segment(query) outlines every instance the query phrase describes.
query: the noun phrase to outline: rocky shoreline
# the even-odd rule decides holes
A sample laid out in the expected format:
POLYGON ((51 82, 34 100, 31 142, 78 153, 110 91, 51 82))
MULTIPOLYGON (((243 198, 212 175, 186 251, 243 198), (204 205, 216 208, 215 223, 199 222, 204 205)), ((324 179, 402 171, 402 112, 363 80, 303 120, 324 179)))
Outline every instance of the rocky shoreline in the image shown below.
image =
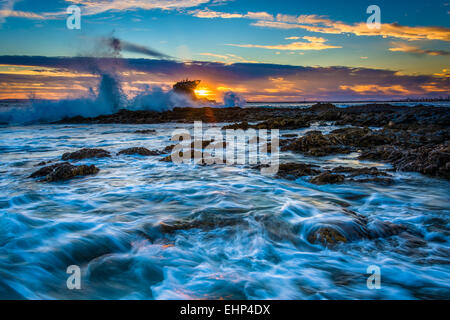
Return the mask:
MULTIPOLYGON (((87 124, 108 123, 159 123, 176 122, 191 123, 198 120, 213 123, 223 123, 222 130, 231 129, 280 129, 280 151, 284 153, 299 154, 303 156, 301 161, 282 162, 272 179, 296 180, 300 178, 312 184, 321 185, 348 183, 386 185, 397 183, 392 171, 412 171, 435 177, 450 179, 450 149, 449 136, 450 110, 446 108, 424 107, 397 107, 386 105, 369 105, 340 109, 330 104, 317 104, 308 109, 238 108, 219 109, 205 108, 200 109, 184 108, 162 113, 121 111, 117 114, 86 119, 82 118, 66 119, 60 123, 83 123, 87 124), (359 167, 324 165, 320 166, 313 163, 318 157, 357 153, 358 159, 365 160, 383 161, 391 164, 393 168, 384 170, 374 167, 359 167), (334 125, 337 129, 325 133, 313 129, 307 131, 310 126, 318 123, 322 126, 334 125), (306 128, 306 133, 301 136, 288 131, 306 128)), ((60 158, 37 164, 40 168, 29 176, 39 182, 50 183, 99 174, 102 169, 92 164, 76 164, 82 160, 91 160, 104 158, 131 157, 135 162, 144 157, 153 157, 162 162, 172 162, 171 154, 174 148, 173 142, 168 145, 164 144, 156 150, 150 150, 142 146, 131 145, 115 152, 97 148, 85 148, 62 154, 60 158)), ((308 231, 307 239, 309 243, 331 247, 337 244, 366 239, 386 238, 395 235, 414 237, 404 225, 387 222, 368 223, 367 219, 359 214, 347 210, 343 204, 343 209, 347 214, 347 219, 331 221, 326 225, 320 225, 308 231)), ((194 228, 206 229, 234 224, 234 220, 218 221, 207 220, 196 221, 175 221, 160 225, 160 232, 169 233, 194 228)), ((190 142, 191 156, 199 149, 203 150, 213 143, 224 150, 229 146, 225 143, 205 140, 200 143, 190 142)), ((139 130, 135 129, 134 134, 157 134, 158 130, 139 130)), ((262 165, 248 166, 248 170, 261 169, 262 165)), ((268 151, 273 152, 273 146, 269 145, 268 151)))
MULTIPOLYGON (((188 123, 199 121, 210 123, 234 123, 222 129, 269 129, 290 130, 310 127, 312 123, 331 124, 344 127, 325 135, 316 131, 310 131, 303 137, 283 136, 280 142, 281 150, 304 154, 313 157, 359 152, 359 159, 381 161, 392 164, 395 170, 419 172, 426 175, 450 179, 450 108, 419 105, 415 107, 397 106, 386 104, 370 104, 345 108, 339 108, 332 104, 316 104, 309 108, 221 108, 178 108, 164 112, 122 110, 115 114, 89 118, 77 117, 63 120, 58 123, 71 124, 152 124, 173 122, 188 123), (235 123, 238 118, 241 122, 235 123)), ((339 181, 342 179, 336 178, 329 181, 339 181)), ((378 181, 387 181, 385 178, 378 181)))

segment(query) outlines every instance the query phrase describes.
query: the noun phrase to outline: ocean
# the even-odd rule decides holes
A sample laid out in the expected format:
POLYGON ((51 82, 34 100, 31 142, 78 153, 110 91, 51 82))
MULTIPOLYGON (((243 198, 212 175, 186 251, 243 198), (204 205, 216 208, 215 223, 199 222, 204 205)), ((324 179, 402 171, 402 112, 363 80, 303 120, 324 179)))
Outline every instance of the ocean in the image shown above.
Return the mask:
MULTIPOLYGON (((414 173, 392 172, 394 184, 387 186, 378 184, 349 182, 331 185, 313 185, 306 177, 291 181, 264 175, 246 165, 220 165, 206 166, 160 162, 161 156, 137 156, 115 155, 122 148, 141 146, 151 149, 161 149, 170 144, 171 133, 177 128, 192 129, 192 124, 168 124, 150 125, 55 125, 2 126, 0 133, 0 299, 314 299, 448 299, 450 291, 449 240, 449 181, 414 173), (111 158, 81 160, 75 164, 94 164, 101 170, 98 174, 62 182, 42 183, 28 177, 41 161, 57 161, 63 153, 83 148, 103 148, 113 153, 111 158), (352 239, 352 234, 345 234, 351 241, 330 247, 307 241, 312 229, 351 221, 347 212, 354 212, 366 219, 369 226, 382 235, 376 239, 352 239), (67 267, 77 265, 81 271, 81 290, 69 290, 67 267), (386 222, 407 226, 409 234, 387 236, 377 227, 386 222), (368 288, 369 269, 375 265, 381 272, 381 289, 368 288), (154 129, 157 133, 146 135, 135 133, 139 129, 154 129)), ((280 162, 302 161, 323 167, 338 166, 391 168, 388 164, 357 160, 358 153, 317 158, 282 152, 280 162)), ((311 128, 285 131, 281 133, 304 135, 306 131, 317 130, 327 133, 337 127, 314 124, 311 128)))

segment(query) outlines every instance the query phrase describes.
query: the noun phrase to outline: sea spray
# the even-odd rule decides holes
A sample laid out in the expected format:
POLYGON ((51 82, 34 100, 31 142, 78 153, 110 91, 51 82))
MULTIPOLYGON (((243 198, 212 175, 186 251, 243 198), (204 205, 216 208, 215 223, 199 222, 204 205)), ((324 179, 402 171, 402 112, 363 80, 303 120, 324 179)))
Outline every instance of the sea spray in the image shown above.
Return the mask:
POLYGON ((245 99, 240 95, 234 92, 230 91, 229 91, 225 93, 223 97, 223 103, 222 107, 243 107, 246 103, 245 99))
POLYGON ((138 110, 142 110, 162 112, 166 111, 171 110, 175 107, 195 107, 199 105, 187 96, 177 93, 172 90, 168 91, 168 92, 159 87, 152 87, 154 88, 147 87, 147 90, 140 94, 135 97, 129 104, 127 109, 135 111, 138 110))
POLYGON ((97 96, 91 88, 88 97, 76 99, 66 99, 57 101, 41 100, 28 101, 28 104, 22 107, 13 107, 0 112, 0 123, 19 124, 41 123, 57 121, 66 118, 78 116, 89 117, 93 117, 105 114, 111 114, 116 112, 125 104, 125 98, 120 85, 116 78, 113 74, 105 73, 101 75, 97 96))

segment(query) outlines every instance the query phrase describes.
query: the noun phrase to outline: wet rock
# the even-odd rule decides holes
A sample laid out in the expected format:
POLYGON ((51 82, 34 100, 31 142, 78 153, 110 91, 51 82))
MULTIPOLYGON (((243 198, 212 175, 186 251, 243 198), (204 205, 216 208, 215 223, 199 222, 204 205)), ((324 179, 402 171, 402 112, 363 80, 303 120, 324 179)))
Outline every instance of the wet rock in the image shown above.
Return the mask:
POLYGON ((197 143, 199 145, 202 150, 206 148, 212 143, 215 141, 211 140, 199 140, 197 141, 192 141, 191 144, 191 148, 194 149, 197 143))
POLYGON ((356 151, 360 148, 366 148, 385 144, 391 142, 390 138, 383 134, 376 132, 374 132, 368 128, 361 128, 352 127, 348 128, 343 128, 332 131, 330 134, 324 135, 319 131, 313 131, 307 132, 305 136, 301 137, 290 143, 283 145, 282 151, 292 151, 318 157, 335 154, 347 154, 356 151))
POLYGON ((330 103, 319 103, 315 104, 308 109, 310 111, 317 112, 321 112, 334 111, 338 109, 336 106, 330 103))
POLYGON ((64 153, 62 156, 62 160, 80 160, 90 158, 102 158, 109 157, 111 156, 109 152, 105 150, 101 149, 93 149, 86 148, 70 153, 64 153))
POLYGON ((439 176, 450 180, 450 145, 444 144, 420 147, 416 149, 406 150, 393 146, 382 146, 375 149, 366 151, 361 154, 359 158, 365 160, 380 160, 390 162, 396 170, 403 171, 411 171, 433 176, 439 176))
POLYGON ((278 177, 291 180, 294 180, 300 177, 306 176, 310 176, 315 175, 320 173, 320 171, 317 166, 301 163, 285 163, 279 165, 279 170, 277 174, 278 177))
POLYGON ((258 123, 254 125, 250 125, 246 122, 237 123, 223 127, 222 130, 231 129, 237 130, 238 129, 247 130, 251 128, 254 129, 268 129, 266 130, 278 129, 291 130, 301 128, 306 128, 310 126, 310 121, 306 118, 300 118, 296 119, 288 118, 277 118, 273 119, 269 119, 265 121, 258 123))
POLYGON ((223 214, 206 212, 202 212, 202 213, 194 215, 194 216, 184 220, 176 220, 163 222, 159 224, 159 228, 162 233, 171 234, 180 231, 187 231, 193 229, 199 229, 205 231, 214 230, 212 229, 221 228, 239 226, 248 226, 248 222, 240 217, 230 217, 223 214))
POLYGON ((120 151, 119 150, 118 155, 123 155, 121 154, 128 155, 133 155, 150 156, 155 156, 161 154, 157 151, 155 151, 149 150, 143 147, 131 147, 133 148, 128 148, 120 151))
POLYGON ((222 127, 222 130, 227 130, 229 129, 233 130, 237 130, 241 129, 244 130, 244 131, 249 129, 250 128, 250 124, 249 126, 248 122, 244 121, 245 122, 237 123, 233 124, 222 127))
POLYGON ((391 176, 385 172, 382 171, 375 167, 367 168, 369 167, 358 168, 346 167, 338 166, 340 167, 333 168, 330 172, 337 173, 348 173, 351 177, 363 175, 380 176, 391 176))
POLYGON ((404 226, 385 221, 377 220, 369 221, 368 218, 350 210, 344 209, 344 213, 346 217, 339 219, 334 218, 327 221, 323 221, 318 227, 312 228, 307 236, 307 240, 313 244, 320 244, 324 246, 333 248, 336 244, 364 240, 364 239, 371 240, 382 238, 386 238, 402 234, 402 233, 408 229, 404 226))
POLYGON ((310 122, 306 119, 301 119, 279 118, 275 118, 277 119, 272 119, 259 123, 255 125, 251 126, 251 128, 258 129, 267 129, 269 130, 274 129, 278 129, 291 130, 301 128, 306 128, 310 126, 310 122))
POLYGON ((310 233, 307 239, 309 242, 313 244, 320 243, 325 246, 330 245, 334 245, 340 243, 347 243, 348 241, 346 237, 340 232, 337 230, 330 227, 321 227, 310 233))
POLYGON ((280 137, 285 138, 294 138, 298 137, 298 134, 284 134, 280 137))
POLYGON ((330 172, 323 172, 321 174, 310 179, 310 183, 317 184, 317 185, 332 184, 340 183, 344 182, 345 178, 345 176, 344 175, 334 174, 330 172))
POLYGON ((40 166, 44 166, 53 162, 54 161, 48 160, 50 161, 43 161, 33 166, 36 166, 34 167, 40 166))
POLYGON ((31 178, 44 177, 41 181, 51 182, 68 180, 75 177, 91 175, 98 173, 99 169, 93 165, 85 165, 75 166, 66 162, 58 163, 50 166, 44 167, 35 172, 30 176, 31 178))
MULTIPOLYGON (((171 154, 167 156, 159 160, 159 161, 164 162, 174 162, 173 159, 173 154, 171 154)), ((196 152, 200 152, 202 151, 197 151, 193 149, 186 151, 186 155, 190 153, 190 158, 188 159, 194 159, 195 153, 196 152)), ((181 162, 182 160, 182 159, 185 155, 185 152, 184 152, 180 150, 179 152, 178 150, 178 157, 179 155, 181 162)), ((198 164, 203 164, 203 159, 201 159, 198 164)))
POLYGON ((332 154, 346 154, 351 152, 351 149, 347 147, 339 145, 334 145, 332 141, 328 137, 323 135, 320 131, 310 131, 304 136, 288 144, 284 144, 281 149, 283 151, 290 151, 302 153, 313 156, 324 156, 332 154))
POLYGON ((143 130, 138 130, 134 131, 134 133, 139 134, 152 134, 156 133, 156 130, 150 129, 145 129, 143 130))

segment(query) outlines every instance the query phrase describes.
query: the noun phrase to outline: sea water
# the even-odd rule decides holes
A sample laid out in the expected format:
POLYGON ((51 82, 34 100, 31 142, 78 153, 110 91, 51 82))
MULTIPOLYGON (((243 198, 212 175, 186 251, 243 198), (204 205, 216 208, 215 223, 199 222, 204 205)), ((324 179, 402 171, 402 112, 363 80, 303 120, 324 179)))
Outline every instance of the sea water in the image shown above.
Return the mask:
MULTIPOLYGON (((161 162, 162 155, 149 157, 116 155, 119 150, 130 147, 141 146, 151 149, 161 149, 170 144, 171 133, 178 127, 192 128, 192 124, 126 125, 49 125, 0 127, 0 299, 331 299, 417 299, 450 297, 449 198, 450 185, 448 181, 415 173, 393 172, 394 184, 387 186, 371 183, 347 183, 319 186, 309 183, 307 177, 291 181, 265 175, 244 165, 222 165, 204 166, 161 162), (331 219, 346 219, 343 209, 353 211, 367 218, 370 224, 379 221, 405 225, 416 240, 410 241, 402 235, 372 239, 358 239, 330 247, 307 242, 308 230, 331 219), (93 147, 111 151, 112 158, 78 160, 75 164, 94 164, 101 170, 98 174, 55 183, 42 183, 28 177, 41 161, 58 161, 63 153, 93 147), (67 288, 67 268, 73 264, 81 269, 81 290, 67 288), (367 284, 369 266, 379 266, 381 274, 381 289, 370 289, 367 284), (143 129, 156 129, 156 134, 143 135, 134 132, 143 129), (165 224, 179 226, 167 231, 160 227, 165 224)), ((301 161, 326 167, 347 166, 358 167, 373 166, 389 170, 389 164, 357 161, 357 153, 319 158, 313 158, 291 153, 280 153, 281 162, 301 161)), ((302 134, 310 130, 321 130, 325 133, 336 128, 312 126, 311 128, 281 132, 302 134)))

